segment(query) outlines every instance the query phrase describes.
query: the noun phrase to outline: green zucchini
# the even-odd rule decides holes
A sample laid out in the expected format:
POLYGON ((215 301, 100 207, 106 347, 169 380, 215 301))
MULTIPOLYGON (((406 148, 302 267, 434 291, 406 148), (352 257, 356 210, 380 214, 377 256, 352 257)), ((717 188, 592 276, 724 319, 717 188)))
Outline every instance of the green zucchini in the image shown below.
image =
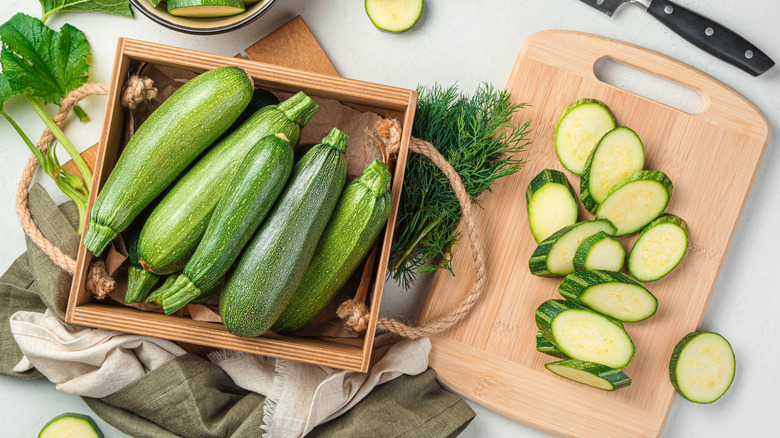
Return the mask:
POLYGON ((537 326, 545 338, 551 341, 565 354, 571 358, 600 363, 617 369, 627 367, 633 357, 635 348, 633 343, 620 322, 579 305, 568 301, 551 299, 544 302, 538 307, 535 313, 535 318, 537 326))
POLYGON ((690 401, 703 404, 713 403, 726 393, 734 379, 736 368, 736 362, 733 350, 729 342, 722 336, 716 333, 708 332, 691 332, 682 338, 675 347, 671 356, 669 364, 669 374, 671 382, 677 392, 690 401))
POLYGON ((605 134, 615 128, 616 124, 614 117, 607 106, 603 103, 594 99, 580 99, 567 107, 561 115, 556 128, 554 142, 556 155, 564 168, 577 175, 582 175, 587 159, 591 151, 605 134))
POLYGON ((617 240, 603 232, 599 232, 586 238, 578 247, 572 261, 575 271, 579 271, 589 269, 599 269, 613 271, 619 271, 623 266, 625 258, 625 251, 621 243, 617 240))
POLYGON ((632 276, 638 280, 644 282, 656 281, 668 274, 679 264, 686 254, 688 245, 688 226, 684 220, 672 214, 663 214, 646 226, 642 231, 631 249, 628 259, 628 269, 632 276))
POLYGON ((281 192, 291 173, 293 166, 293 153, 291 145, 283 133, 265 137, 256 144, 243 159, 237 169, 224 194, 218 202, 204 234, 193 255, 187 263, 173 288, 163 299, 163 307, 168 315, 174 312, 202 294, 204 290, 209 288, 222 279, 238 257, 241 251, 260 225, 281 192))
POLYGON ((554 233, 539 244, 529 260, 530 271, 533 275, 550 276, 565 276, 575 271, 573 261, 577 249, 586 238, 599 232, 604 232, 609 235, 613 235, 616 229, 608 220, 595 220, 582 222, 562 228, 554 233))
POLYGON ((574 359, 564 360, 545 364, 545 368, 554 373, 567 379, 603 390, 610 391, 631 385, 631 379, 622 371, 602 364, 574 359))
POLYGON ((388 219, 391 204, 390 183, 391 176, 385 163, 375 160, 366 167, 361 175, 346 186, 318 244, 313 257, 303 276, 300 284, 282 313, 270 329, 283 334, 295 332, 310 323, 325 308, 347 281, 356 268, 369 252, 388 219))
POLYGON ((564 353, 554 344, 544 337, 541 331, 536 332, 536 351, 555 357, 562 359, 568 359, 569 357, 564 353))
POLYGON ((668 205, 673 192, 673 183, 664 172, 656 171, 642 170, 629 175, 614 185, 609 191, 595 213, 596 219, 609 219, 618 229, 615 236, 620 237, 640 230, 660 215, 668 205))
POLYGON ((570 274, 563 280, 558 290, 561 295, 568 300, 584 306, 622 322, 641 322, 656 313, 658 301, 653 294, 629 276, 618 272, 598 270, 586 270, 570 274))
POLYGON ((220 67, 197 76, 175 91, 139 128, 125 147, 116 165, 98 194, 90 213, 90 221, 82 243, 94 254, 99 256, 111 240, 128 227, 138 214, 150 203, 194 160, 227 129, 246 107, 252 95, 252 81, 244 70, 234 67, 220 67))
POLYGON ((220 313, 227 330, 241 336, 255 337, 268 330, 282 312, 300 283, 303 274, 310 262, 317 244, 336 205, 346 179, 346 152, 348 136, 335 128, 322 142, 307 153, 295 166, 292 175, 279 199, 253 239, 248 243, 225 284, 220 301, 220 313))
POLYGON ((376 27, 381 30, 396 33, 402 32, 414 26, 422 13, 424 0, 365 0, 364 7, 368 16, 376 27))
POLYGON ((301 92, 275 107, 265 107, 249 118, 242 126, 216 145, 188 171, 154 210, 144 226, 138 244, 141 265, 146 269, 157 274, 169 274, 181 270, 195 251, 205 231, 216 205, 223 196, 241 161, 253 147, 265 137, 275 133, 282 133, 295 145, 299 139, 301 129, 318 109, 317 104, 301 92))
POLYGON ((102 432, 96 423, 89 415, 68 412, 58 416, 49 421, 38 434, 38 438, 61 438, 65 437, 74 438, 103 438, 104 436, 102 432))
POLYGON ((644 168, 645 158, 644 146, 638 135, 628 127, 620 126, 606 133, 590 153, 585 163, 580 183, 580 198, 585 208, 591 212, 595 212, 598 206, 605 198, 610 188, 625 177, 644 168))
POLYGON ((550 169, 544 169, 532 179, 527 188, 526 195, 529 227, 537 243, 541 242, 556 231, 577 221, 578 209, 573 189, 561 171, 550 169))
POLYGON ((168 0, 167 7, 168 13, 174 16, 200 18, 221 17, 235 15, 245 11, 245 6, 243 0, 168 0))

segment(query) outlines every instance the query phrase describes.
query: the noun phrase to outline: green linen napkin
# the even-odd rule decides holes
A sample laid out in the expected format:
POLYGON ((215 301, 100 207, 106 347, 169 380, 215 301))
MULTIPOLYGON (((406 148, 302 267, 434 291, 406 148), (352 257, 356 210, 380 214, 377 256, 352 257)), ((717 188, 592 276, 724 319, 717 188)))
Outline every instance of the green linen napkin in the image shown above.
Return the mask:
MULTIPOLYGON (((101 399, 84 397, 85 402, 104 420, 132 436, 147 437, 189 436, 198 437, 253 437, 262 435, 264 396, 241 388, 217 365, 193 355, 188 354, 171 360, 114 393, 101 399)), ((415 376, 404 375, 378 386, 365 398, 345 414, 315 428, 308 436, 337 437, 441 437, 456 436, 474 418, 474 412, 460 397, 446 390, 436 381, 434 372, 430 370, 415 376)), ((27 241, 27 252, 17 259, 0 280, 0 375, 22 378, 35 378, 41 375, 37 370, 17 374, 12 370, 22 357, 10 333, 9 316, 20 310, 43 312, 47 307, 62 318, 67 301, 71 278, 50 261, 34 244, 27 241)), ((43 188, 36 184, 30 191, 29 199, 31 214, 44 235, 68 254, 75 255, 78 241, 74 229, 78 213, 71 202, 57 207, 43 188)))

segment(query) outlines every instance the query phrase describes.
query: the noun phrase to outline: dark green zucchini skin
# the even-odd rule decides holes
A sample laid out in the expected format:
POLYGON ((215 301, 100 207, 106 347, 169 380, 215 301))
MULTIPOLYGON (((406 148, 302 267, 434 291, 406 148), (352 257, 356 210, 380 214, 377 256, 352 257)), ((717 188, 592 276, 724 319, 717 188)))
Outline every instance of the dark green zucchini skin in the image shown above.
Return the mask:
POLYGON ((375 160, 367 166, 362 175, 350 182, 343 191, 338 204, 318 244, 311 262, 303 275, 302 280, 289 303, 271 328, 275 332, 285 334, 299 330, 315 319, 335 296, 369 252, 388 219, 391 205, 390 184, 391 176, 385 163, 375 160))
POLYGON ((306 124, 318 107, 309 97, 301 92, 276 107, 266 107, 253 115, 240 127, 211 149, 173 188, 154 210, 144 226, 139 239, 139 253, 142 267, 159 275, 173 273, 182 269, 195 251, 207 227, 217 203, 223 196, 241 161, 253 147, 265 137, 277 133, 283 133, 293 145, 299 140, 302 126, 306 124))
POLYGON ((284 187, 292 171, 293 165, 293 152, 289 141, 281 133, 264 138, 254 146, 241 162, 226 191, 219 201, 203 236, 195 252, 187 263, 172 289, 162 301, 166 313, 172 313, 200 295, 222 279, 238 257, 241 251, 265 218, 284 187))
POLYGON ((256 337, 268 330, 288 304, 313 256, 317 244, 336 205, 346 179, 346 159, 347 135, 335 128, 326 138, 295 165, 291 178, 273 209, 254 237, 247 245, 226 281, 220 300, 220 314, 227 329, 234 334, 249 337, 256 337))
POLYGON ((128 227, 139 213, 172 183, 177 176, 211 144, 225 132, 247 106, 253 91, 252 81, 244 70, 234 67, 221 67, 201 74, 189 81, 170 96, 139 128, 125 147, 118 161, 98 195, 90 213, 90 221, 82 243, 96 255, 100 255, 111 240, 128 227))

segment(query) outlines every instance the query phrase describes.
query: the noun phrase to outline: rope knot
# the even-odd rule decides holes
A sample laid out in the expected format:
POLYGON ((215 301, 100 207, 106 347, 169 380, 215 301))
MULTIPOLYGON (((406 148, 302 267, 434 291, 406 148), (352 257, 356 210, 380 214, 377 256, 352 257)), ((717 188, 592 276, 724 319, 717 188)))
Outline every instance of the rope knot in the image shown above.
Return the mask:
POLYGON ((343 322, 347 328, 356 332, 361 333, 366 330, 369 318, 369 309, 364 303, 353 300, 347 300, 340 304, 337 310, 337 315, 343 322))
POLYGON ((139 104, 156 98, 158 91, 153 80, 147 77, 143 77, 136 75, 132 75, 128 79, 122 94, 121 105, 133 111, 139 104))
POLYGON ((89 266, 87 273, 86 286, 87 290, 97 297, 99 299, 107 298, 114 288, 117 282, 107 273, 104 262, 102 260, 98 260, 89 266))

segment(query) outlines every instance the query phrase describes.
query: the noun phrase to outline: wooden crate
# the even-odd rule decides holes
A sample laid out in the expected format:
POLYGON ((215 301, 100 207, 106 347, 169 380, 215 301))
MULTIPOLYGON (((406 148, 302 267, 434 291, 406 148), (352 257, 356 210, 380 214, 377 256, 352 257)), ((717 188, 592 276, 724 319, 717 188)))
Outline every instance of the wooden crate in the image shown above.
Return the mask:
MULTIPOLYGON (((415 91, 306 72, 237 58, 214 55, 157 44, 119 38, 93 178, 93 187, 102 187, 121 153, 125 112, 120 103, 120 96, 132 62, 143 62, 201 72, 225 65, 233 65, 245 69, 253 79, 256 87, 291 92, 303 91, 311 96, 332 99, 362 111, 371 111, 384 116, 397 118, 403 125, 402 141, 393 175, 392 188, 392 206, 388 224, 395 224, 417 97, 415 91)), ((152 336, 186 343, 241 351, 363 372, 368 370, 394 227, 387 226, 383 235, 370 299, 372 303, 368 327, 364 335, 356 338, 321 338, 284 336, 268 333, 256 338, 245 338, 229 333, 222 324, 197 321, 187 317, 165 315, 93 300, 85 286, 87 268, 95 256, 81 244, 79 248, 76 268, 65 320, 74 324, 152 336)), ((98 190, 92 190, 88 204, 88 213, 93 206, 98 190)))

